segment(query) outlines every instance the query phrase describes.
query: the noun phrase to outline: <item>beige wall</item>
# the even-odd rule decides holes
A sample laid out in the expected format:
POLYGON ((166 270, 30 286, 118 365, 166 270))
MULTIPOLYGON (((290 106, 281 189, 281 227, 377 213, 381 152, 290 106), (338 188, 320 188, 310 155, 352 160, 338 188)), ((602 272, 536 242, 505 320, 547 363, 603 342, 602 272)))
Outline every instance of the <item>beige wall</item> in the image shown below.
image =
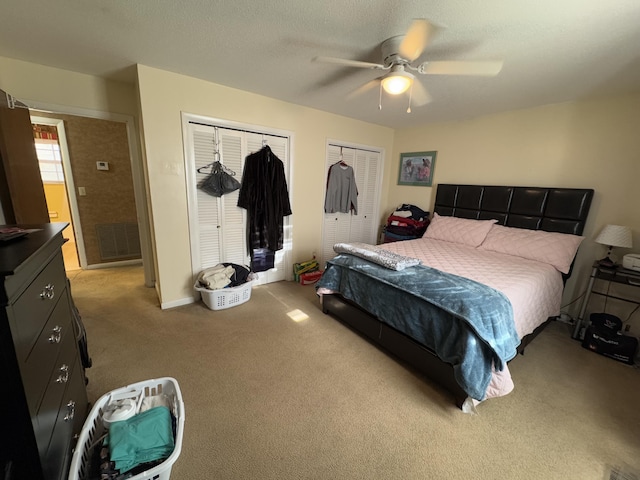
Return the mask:
MULTIPOLYGON (((65 186, 63 183, 44 183, 45 196, 51 222, 64 222, 71 223, 71 217, 65 186)), ((71 225, 63 231, 63 236, 66 238, 73 238, 72 226, 71 225)))
MULTIPOLYGON (((388 166, 391 172, 386 210, 390 212, 397 203, 413 203, 431 211, 435 197, 435 188, 397 185, 397 172, 400 152, 438 150, 433 186, 439 183, 456 183, 594 188, 595 195, 573 276, 567 286, 565 302, 572 300, 584 289, 593 259, 604 257, 605 248, 593 242, 593 238, 606 223, 628 225, 634 232, 635 252, 640 248, 640 190, 636 187, 640 174, 640 94, 566 103, 493 115, 463 122, 436 124, 396 131, 394 147, 388 166)), ((627 304, 620 307, 626 317, 633 305, 627 304)), ((617 253, 624 254, 630 250, 619 249, 617 253)), ((594 308, 600 305, 596 298, 594 308)))
POLYGON ((29 101, 97 111, 137 116, 134 85, 122 82, 108 81, 97 77, 8 58, 0 56, 0 88, 22 101, 29 101))
POLYGON ((322 209, 324 196, 325 158, 326 142, 328 138, 383 148, 387 153, 392 150, 393 130, 222 86, 145 66, 138 66, 138 78, 145 152, 152 209, 154 237, 157 255, 159 288, 162 303, 168 307, 192 296, 192 282, 186 186, 182 137, 181 112, 293 132, 292 167, 292 178, 289 185, 293 214, 293 262, 308 258, 312 251, 320 251, 322 228, 322 209))

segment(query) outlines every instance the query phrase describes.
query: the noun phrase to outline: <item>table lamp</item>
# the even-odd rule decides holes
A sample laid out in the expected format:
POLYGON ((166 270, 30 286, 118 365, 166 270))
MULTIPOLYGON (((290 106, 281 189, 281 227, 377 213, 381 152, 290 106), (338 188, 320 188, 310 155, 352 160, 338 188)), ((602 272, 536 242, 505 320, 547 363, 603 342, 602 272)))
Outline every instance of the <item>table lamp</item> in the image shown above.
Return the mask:
POLYGON ((610 258, 611 252, 613 247, 632 248, 632 239, 631 230, 629 227, 617 225, 606 225, 595 239, 595 242, 608 246, 607 256, 597 262, 602 266, 613 267, 616 263, 610 258))

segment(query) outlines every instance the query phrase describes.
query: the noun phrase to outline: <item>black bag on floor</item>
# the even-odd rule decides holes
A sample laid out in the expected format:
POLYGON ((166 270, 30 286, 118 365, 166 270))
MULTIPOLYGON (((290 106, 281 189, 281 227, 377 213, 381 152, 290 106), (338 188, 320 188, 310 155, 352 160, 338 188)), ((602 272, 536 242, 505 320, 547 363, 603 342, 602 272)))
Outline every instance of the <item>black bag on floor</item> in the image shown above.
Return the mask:
POLYGON ((618 317, 604 313, 595 313, 591 315, 591 324, 586 330, 582 345, 583 347, 600 354, 631 365, 634 364, 635 353, 638 345, 638 338, 624 335, 621 333, 622 323, 618 317))

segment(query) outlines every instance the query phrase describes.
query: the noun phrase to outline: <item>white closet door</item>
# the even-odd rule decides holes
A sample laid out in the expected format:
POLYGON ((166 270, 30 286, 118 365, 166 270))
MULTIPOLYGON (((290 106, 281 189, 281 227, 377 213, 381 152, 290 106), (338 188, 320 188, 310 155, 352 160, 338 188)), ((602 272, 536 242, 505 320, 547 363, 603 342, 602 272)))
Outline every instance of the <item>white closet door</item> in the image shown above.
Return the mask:
MULTIPOLYGON (((198 188, 196 194, 196 203, 194 224, 198 233, 199 258, 197 262, 198 272, 221 262, 221 230, 220 219, 222 218, 220 210, 220 203, 217 198, 206 193, 198 188)), ((213 162, 215 148, 213 140, 214 128, 193 125, 193 154, 195 161, 196 176, 195 181, 199 183, 208 176, 209 169, 204 168, 213 162), (203 168, 204 173, 196 172, 198 168, 203 168)))
MULTIPOLYGON (((324 214, 322 248, 322 259, 324 263, 336 255, 333 249, 333 244, 341 242, 361 242, 375 244, 377 232, 377 206, 379 202, 379 183, 381 164, 381 153, 333 145, 328 145, 325 174, 327 175, 330 167, 341 160, 353 167, 358 191, 358 216, 351 213, 340 213, 324 214)), ((327 179, 325 175, 325 187, 327 179)))
MULTIPOLYGON (((239 190, 220 196, 222 223, 222 262, 228 262, 243 265, 248 265, 249 259, 247 254, 245 221, 246 211, 237 205, 239 190)), ((244 158, 242 146, 242 132, 218 129, 220 140, 220 148, 222 163, 235 173, 235 178, 241 182, 244 163, 244 158)))
POLYGON ((333 249, 334 244, 342 242, 348 242, 350 237, 351 224, 349 216, 347 214, 337 213, 332 214, 325 214, 325 218, 323 227, 323 246, 322 257, 323 263, 337 255, 336 254, 333 249))
MULTIPOLYGON (((272 151, 283 163, 288 188, 289 188, 290 180, 287 174, 289 171, 289 144, 288 139, 276 136, 251 133, 247 133, 247 155, 251 153, 259 151, 265 144, 269 146, 272 151)), ((286 279, 286 266, 289 262, 286 261, 286 256, 290 251, 285 244, 285 249, 275 251, 274 268, 258 274, 257 284, 269 283, 286 279)), ((287 235, 287 231, 290 227, 290 221, 288 217, 284 217, 284 240, 291 236, 287 235)), ((292 212, 294 208, 292 204, 292 212)))
MULTIPOLYGON (((238 190, 217 198, 197 188, 196 199, 197 204, 194 213, 198 232, 199 252, 198 272, 223 262, 227 262, 245 265, 249 264, 246 252, 245 211, 237 206, 238 190)), ((241 182, 241 178, 244 159, 242 152, 242 137, 240 132, 218 129, 218 145, 219 157, 215 157, 215 127, 199 125, 193 125, 194 156, 196 165, 196 184, 209 175, 210 168, 203 168, 203 173, 198 173, 197 169, 207 166, 217 159, 236 174, 236 179, 241 182)))
POLYGON ((380 154, 377 152, 373 152, 361 150, 356 150, 355 155, 355 174, 358 187, 358 215, 351 216, 351 226, 350 241, 376 244, 377 234, 377 221, 375 217, 376 206, 378 198, 377 192, 378 178, 378 166, 380 154))
MULTIPOLYGON (((335 243, 350 241, 351 217, 351 213, 333 212, 335 213, 324 213, 322 251, 322 257, 323 263, 332 258, 337 254, 332 250, 335 243)), ((341 161, 352 167, 354 166, 355 152, 351 149, 346 149, 333 145, 329 145, 327 153, 327 161, 325 171, 324 185, 326 194, 326 188, 328 177, 330 167, 341 161)))

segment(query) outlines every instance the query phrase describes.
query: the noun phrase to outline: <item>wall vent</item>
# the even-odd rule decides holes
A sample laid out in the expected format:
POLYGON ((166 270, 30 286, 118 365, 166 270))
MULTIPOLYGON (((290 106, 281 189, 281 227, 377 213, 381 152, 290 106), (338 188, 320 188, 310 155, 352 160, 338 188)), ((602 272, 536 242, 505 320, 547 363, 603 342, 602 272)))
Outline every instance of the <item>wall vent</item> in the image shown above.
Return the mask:
POLYGON ((141 257, 141 250, 137 223, 115 223, 113 224, 100 224, 96 225, 97 236, 99 244, 100 254, 102 260, 109 260, 136 257, 141 257))

